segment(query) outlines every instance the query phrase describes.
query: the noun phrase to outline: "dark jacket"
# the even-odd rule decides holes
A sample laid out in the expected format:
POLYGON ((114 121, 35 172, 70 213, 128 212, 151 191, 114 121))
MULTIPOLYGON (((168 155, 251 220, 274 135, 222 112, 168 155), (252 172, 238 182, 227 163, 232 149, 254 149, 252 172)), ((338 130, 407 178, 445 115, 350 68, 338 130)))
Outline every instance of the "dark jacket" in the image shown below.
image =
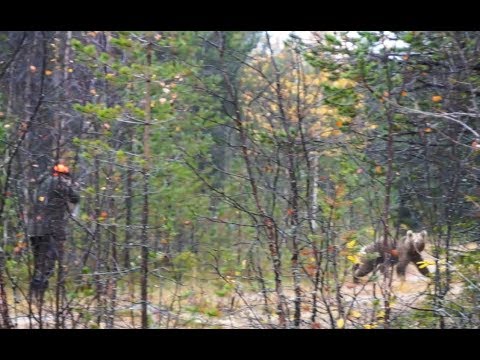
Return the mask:
POLYGON ((53 235, 59 240, 65 240, 65 228, 70 212, 68 204, 70 203, 75 204, 79 202, 79 195, 73 190, 73 186, 70 179, 62 175, 56 176, 52 175, 42 182, 37 191, 34 204, 31 215, 29 218, 27 230, 29 236, 36 236, 53 235))

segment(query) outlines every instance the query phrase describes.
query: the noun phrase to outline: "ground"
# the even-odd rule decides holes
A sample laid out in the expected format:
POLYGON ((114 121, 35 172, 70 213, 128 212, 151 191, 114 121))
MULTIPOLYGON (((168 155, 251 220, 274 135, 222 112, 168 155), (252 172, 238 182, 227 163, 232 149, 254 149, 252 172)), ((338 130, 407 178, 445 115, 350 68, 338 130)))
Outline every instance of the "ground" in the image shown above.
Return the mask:
MULTIPOLYGON (((242 290, 243 285, 237 283, 237 291, 231 291, 226 295, 214 290, 208 283, 199 285, 188 284, 166 291, 157 286, 158 290, 150 293, 151 303, 148 307, 149 319, 152 328, 273 328, 278 322, 273 309, 270 314, 265 311, 265 300, 263 294, 242 290)), ((355 328, 381 327, 382 317, 381 305, 383 305, 382 288, 383 277, 379 276, 376 281, 363 280, 360 284, 355 284, 351 281, 346 281, 341 288, 342 302, 345 306, 343 310, 345 315, 343 324, 338 322, 339 317, 335 293, 326 294, 328 307, 322 300, 317 305, 317 312, 315 323, 311 323, 312 309, 311 295, 306 294, 302 305, 302 328, 331 328, 334 321, 336 327, 355 328)), ((403 285, 394 273, 392 283, 391 319, 407 314, 414 307, 421 306, 421 302, 431 289, 430 279, 423 277, 413 265, 408 265, 406 279, 403 285)), ((131 296, 123 295, 117 299, 114 328, 140 328, 140 317, 141 305, 132 301, 131 296)), ((96 311, 93 307, 88 310, 88 303, 76 303, 76 309, 87 308, 83 316, 75 309, 74 302, 65 321, 64 328, 94 328, 99 326, 95 323, 96 311)), ((28 318, 28 306, 16 303, 12 316, 16 328, 38 328, 38 320, 28 318)), ((55 303, 51 300, 45 304, 42 327, 55 328, 55 303)), ((452 284, 451 294, 456 296, 461 290, 460 284, 452 284)), ((288 289, 285 292, 293 310, 293 292, 288 289)), ((275 298, 272 293, 268 297, 270 308, 275 309, 275 298)), ((108 327, 105 322, 100 322, 100 328, 108 327)))

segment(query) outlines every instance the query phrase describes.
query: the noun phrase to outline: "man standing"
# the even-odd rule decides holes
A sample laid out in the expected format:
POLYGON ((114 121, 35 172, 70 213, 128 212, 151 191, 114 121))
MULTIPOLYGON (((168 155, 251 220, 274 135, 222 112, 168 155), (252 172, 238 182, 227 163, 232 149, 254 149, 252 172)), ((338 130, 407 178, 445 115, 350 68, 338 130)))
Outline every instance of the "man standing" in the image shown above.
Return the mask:
POLYGON ((41 183, 37 192, 33 208, 32 216, 29 218, 28 231, 33 250, 34 260, 34 267, 33 278, 30 285, 30 293, 37 298, 42 298, 45 291, 48 287, 48 279, 53 275, 56 261, 63 256, 63 248, 66 237, 65 227, 70 212, 69 203, 76 204, 79 202, 79 195, 74 191, 70 177, 69 168, 63 164, 58 164, 53 167, 52 175, 48 177, 41 183))

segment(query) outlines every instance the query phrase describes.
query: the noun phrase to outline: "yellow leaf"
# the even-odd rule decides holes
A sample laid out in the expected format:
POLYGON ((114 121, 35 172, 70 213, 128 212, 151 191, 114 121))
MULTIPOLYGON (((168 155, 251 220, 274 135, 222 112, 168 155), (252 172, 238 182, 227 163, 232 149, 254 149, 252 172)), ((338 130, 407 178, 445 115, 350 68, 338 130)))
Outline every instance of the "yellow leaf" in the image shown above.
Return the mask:
POLYGON ((428 133, 432 132, 432 129, 428 127, 424 129, 424 132, 428 133))
POLYGON ((72 73, 73 71, 73 69, 72 68, 68 68, 67 72, 68 70, 68 73, 72 73))
POLYGON ((343 122, 341 120, 337 120, 339 121, 336 121, 336 126, 340 128, 341 127, 343 126, 343 122))
POLYGON ((341 318, 337 320, 337 326, 339 329, 343 329, 345 324, 345 322, 343 318, 341 318))
POLYGON ((52 75, 53 72, 50 70, 45 70, 45 75, 49 76, 52 75))
POLYGON ((433 97, 432 95, 432 101, 436 103, 440 102, 441 100, 442 102, 442 96, 438 95, 434 95, 433 97))
POLYGON ((352 87, 356 84, 355 83, 354 81, 349 79, 342 78, 333 82, 332 85, 333 86, 337 88, 343 89, 347 88, 352 87))
POLYGON ((408 95, 407 91, 403 90, 401 93, 401 96, 406 97, 408 95))
POLYGON ((377 327, 376 323, 371 323, 373 324, 366 324, 362 326, 366 329, 373 329, 377 327))
POLYGON ((351 316, 358 319, 359 318, 360 318, 362 314, 359 311, 353 310, 350 311, 350 316, 351 316))
POLYGON ((381 174, 383 171, 382 167, 378 165, 378 166, 375 167, 375 173, 377 174, 381 174))
POLYGON ((42 202, 45 200, 45 197, 41 196, 37 199, 42 202))
POLYGON ((326 106, 321 106, 318 111, 319 114, 322 115, 331 115, 332 113, 332 109, 330 107, 326 106))
POLYGON ((358 256, 356 255, 351 255, 347 256, 347 259, 353 263, 356 264, 362 263, 361 262, 358 256))
POLYGON ((357 243, 356 240, 353 240, 349 242, 346 244, 346 247, 350 249, 354 247, 356 244, 357 243))
POLYGON ((383 319, 385 317, 385 313, 382 309, 377 315, 378 320, 379 319, 383 319))
POLYGON ((423 260, 425 261, 420 261, 416 263, 420 266, 417 267, 420 269, 425 268, 430 265, 434 265, 434 262, 429 260, 423 260))

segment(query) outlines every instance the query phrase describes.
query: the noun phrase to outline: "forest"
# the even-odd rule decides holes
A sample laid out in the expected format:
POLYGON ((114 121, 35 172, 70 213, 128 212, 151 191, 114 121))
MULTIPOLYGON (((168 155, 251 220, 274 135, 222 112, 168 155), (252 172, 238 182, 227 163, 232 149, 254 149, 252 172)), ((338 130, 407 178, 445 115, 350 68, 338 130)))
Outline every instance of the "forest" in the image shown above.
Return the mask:
POLYGON ((300 31, 283 36, 271 31, 0 31, 0 329, 479 329, 480 316, 480 31, 300 31), (44 233, 32 233, 29 223, 53 217, 44 233), (69 199, 58 191, 42 190, 48 184, 67 185, 69 199))

